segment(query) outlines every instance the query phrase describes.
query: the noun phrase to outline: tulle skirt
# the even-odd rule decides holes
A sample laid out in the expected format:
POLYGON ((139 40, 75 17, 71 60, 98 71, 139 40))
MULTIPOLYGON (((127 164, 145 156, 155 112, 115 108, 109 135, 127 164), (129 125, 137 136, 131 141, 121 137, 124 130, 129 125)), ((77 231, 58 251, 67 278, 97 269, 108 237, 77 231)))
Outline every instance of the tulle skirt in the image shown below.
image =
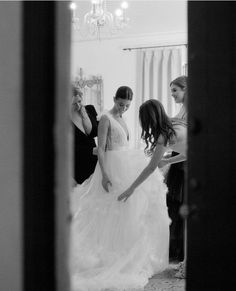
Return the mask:
POLYGON ((167 188, 163 181, 163 176, 160 170, 156 169, 135 191, 131 197, 125 202, 118 201, 117 197, 128 188, 150 161, 141 150, 119 150, 106 152, 105 163, 112 185, 108 194, 101 185, 102 176, 99 164, 97 164, 94 174, 81 185, 75 187, 71 195, 71 209, 73 216, 70 232, 70 243, 69 266, 71 277, 72 291, 96 291, 108 289, 113 290, 126 290, 143 289, 152 275, 165 269, 168 265, 169 249, 169 227, 170 221, 168 214, 166 203, 167 188))

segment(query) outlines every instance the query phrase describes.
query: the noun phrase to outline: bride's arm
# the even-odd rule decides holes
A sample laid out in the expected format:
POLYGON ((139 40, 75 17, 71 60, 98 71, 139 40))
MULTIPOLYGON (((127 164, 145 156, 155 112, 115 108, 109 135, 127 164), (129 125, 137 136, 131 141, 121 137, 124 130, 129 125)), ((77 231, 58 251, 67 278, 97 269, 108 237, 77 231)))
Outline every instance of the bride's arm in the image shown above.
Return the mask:
POLYGON ((109 121, 107 117, 106 116, 102 116, 99 122, 98 131, 98 162, 99 162, 102 174, 102 185, 104 189, 108 192, 109 192, 109 188, 108 190, 109 185, 112 186, 112 185, 111 181, 110 181, 105 168, 105 153, 107 137, 109 125, 109 121))
POLYGON ((151 159, 149 163, 144 169, 134 182, 131 185, 128 189, 121 194, 118 198, 119 201, 123 200, 125 201, 133 194, 134 190, 148 178, 155 170, 157 168, 160 161, 163 156, 165 151, 166 151, 166 147, 162 144, 159 144, 159 142, 155 149, 151 159))

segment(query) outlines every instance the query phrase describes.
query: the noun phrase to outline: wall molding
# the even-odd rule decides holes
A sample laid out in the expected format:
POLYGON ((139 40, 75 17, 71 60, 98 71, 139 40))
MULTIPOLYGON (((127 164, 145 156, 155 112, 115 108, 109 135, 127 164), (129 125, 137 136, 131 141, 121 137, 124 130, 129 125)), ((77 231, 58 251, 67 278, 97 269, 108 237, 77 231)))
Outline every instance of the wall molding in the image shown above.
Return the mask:
MULTIPOLYGON (((187 42, 187 31, 173 31, 171 32, 160 32, 156 33, 134 34, 125 34, 121 36, 114 36, 105 38, 101 38, 100 42, 113 42, 115 41, 122 44, 122 47, 129 46, 137 45, 138 46, 143 44, 144 43, 150 45, 157 45, 174 44, 172 45, 181 44, 186 44, 187 42)), ((84 39, 80 38, 76 32, 72 33, 72 43, 76 43, 79 42, 83 43, 88 42, 95 42, 96 44, 100 40, 92 38, 84 39)))

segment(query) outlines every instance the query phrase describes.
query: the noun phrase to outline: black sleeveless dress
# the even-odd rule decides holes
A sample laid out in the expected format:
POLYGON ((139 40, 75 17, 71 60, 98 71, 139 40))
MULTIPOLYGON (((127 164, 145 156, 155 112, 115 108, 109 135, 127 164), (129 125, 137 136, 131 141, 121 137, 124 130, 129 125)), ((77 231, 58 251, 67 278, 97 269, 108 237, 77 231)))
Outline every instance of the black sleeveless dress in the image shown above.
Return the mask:
POLYGON ((83 183, 94 172, 97 161, 97 156, 93 154, 93 148, 96 147, 95 139, 94 139, 97 135, 98 122, 97 119, 97 113, 93 105, 86 105, 85 108, 92 124, 92 128, 91 132, 88 136, 84 133, 73 123, 74 137, 74 177, 75 181, 79 184, 83 183))

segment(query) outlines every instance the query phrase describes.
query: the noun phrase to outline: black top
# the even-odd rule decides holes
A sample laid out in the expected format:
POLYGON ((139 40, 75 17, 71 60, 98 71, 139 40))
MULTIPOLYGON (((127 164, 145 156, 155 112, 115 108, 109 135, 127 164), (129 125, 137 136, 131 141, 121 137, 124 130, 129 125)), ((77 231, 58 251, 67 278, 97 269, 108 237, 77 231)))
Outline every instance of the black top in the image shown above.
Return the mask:
POLYGON ((87 135, 83 132, 73 123, 74 135, 74 178, 79 185, 83 182, 94 172, 97 161, 97 156, 93 154, 93 148, 97 146, 94 139, 97 135, 97 130, 98 124, 97 117, 97 113, 93 105, 86 105, 85 108, 88 115, 92 124, 92 129, 89 135, 87 135))

